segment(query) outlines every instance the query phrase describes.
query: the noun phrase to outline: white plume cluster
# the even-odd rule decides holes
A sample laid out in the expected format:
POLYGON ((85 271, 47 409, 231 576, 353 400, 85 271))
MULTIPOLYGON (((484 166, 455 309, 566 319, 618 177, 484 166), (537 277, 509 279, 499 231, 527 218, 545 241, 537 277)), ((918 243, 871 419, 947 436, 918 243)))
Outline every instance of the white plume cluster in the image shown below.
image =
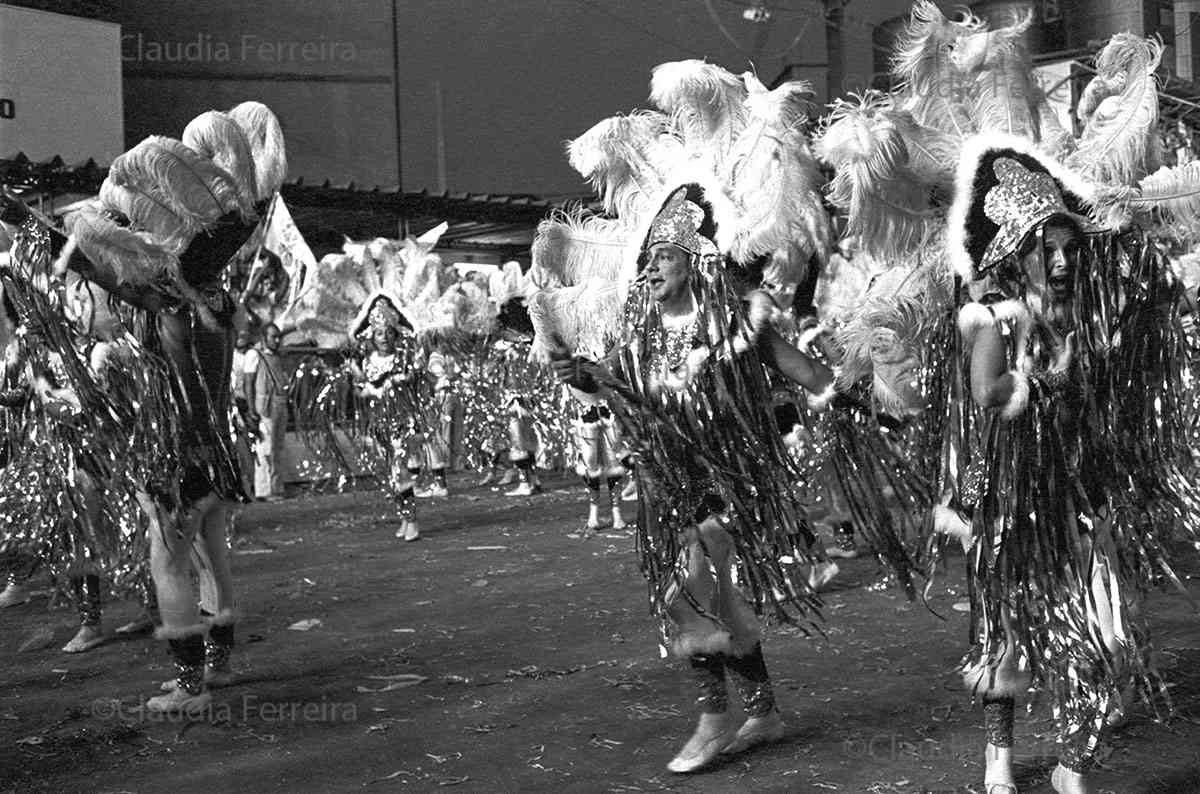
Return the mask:
POLYGON ((770 90, 753 74, 736 75, 716 65, 695 59, 661 64, 653 70, 649 98, 655 108, 604 119, 568 144, 569 163, 592 184, 602 201, 603 216, 579 210, 561 213, 541 222, 533 247, 533 279, 541 291, 529 302, 536 333, 535 356, 559 345, 597 355, 621 326, 623 301, 636 272, 636 259, 647 228, 669 191, 687 182, 703 185, 714 214, 717 245, 730 260, 740 263, 759 261, 770 268, 773 280, 794 284, 802 281, 810 265, 824 263, 832 247, 832 232, 820 191, 821 175, 805 129, 813 108, 807 100, 812 88, 806 83, 792 80, 770 90))
POLYGON ((149 137, 115 159, 95 201, 67 217, 65 225, 81 252, 93 261, 111 266, 121 284, 154 284, 187 296, 190 292, 179 260, 196 235, 211 231, 225 216, 235 216, 240 223, 252 223, 281 185, 287 170, 283 138, 277 118, 265 105, 247 101, 228 112, 208 111, 187 124, 181 140, 157 135, 149 137))

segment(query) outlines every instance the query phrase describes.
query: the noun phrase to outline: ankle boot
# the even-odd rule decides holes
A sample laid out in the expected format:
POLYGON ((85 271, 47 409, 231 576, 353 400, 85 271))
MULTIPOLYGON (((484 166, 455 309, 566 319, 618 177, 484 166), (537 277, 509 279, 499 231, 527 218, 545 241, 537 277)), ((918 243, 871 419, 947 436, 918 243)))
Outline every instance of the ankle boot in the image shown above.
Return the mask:
POLYGON ((101 628, 102 613, 99 577, 93 573, 78 577, 73 577, 71 583, 80 618, 80 627, 77 633, 62 650, 67 653, 81 653, 92 649, 103 643, 106 639, 101 628))
POLYGON ((204 679, 207 684, 214 687, 225 686, 232 681, 233 675, 230 665, 230 656, 235 644, 233 624, 213 625, 205 642, 205 662, 204 679))
POLYGON ((600 498, 600 483, 599 478, 587 477, 585 483, 588 490, 589 506, 589 513, 585 529, 588 531, 594 531, 600 528, 599 512, 600 498))
POLYGON ((734 737, 733 723, 728 712, 728 701, 723 656, 717 655, 694 655, 689 659, 698 692, 697 703, 702 713, 694 733, 679 752, 668 764, 668 770, 680 775, 700 770, 716 759, 734 737))
POLYGON ((621 477, 610 477, 607 482, 608 488, 610 510, 612 521, 612 529, 617 530, 626 528, 626 524, 621 512, 620 505, 620 489, 621 477))
POLYGON ((192 634, 180 638, 172 639, 168 641, 175 663, 177 675, 175 681, 176 685, 173 690, 149 699, 146 704, 148 710, 156 712, 176 712, 193 713, 201 710, 211 704, 211 695, 207 690, 204 679, 205 655, 205 642, 202 634, 192 634))
POLYGON ((532 495, 533 491, 532 480, 530 474, 530 469, 524 466, 520 466, 517 470, 519 483, 517 487, 505 494, 508 496, 525 496, 532 495))
POLYGON ((740 657, 727 657, 726 664, 731 673, 747 716, 746 722, 739 728, 735 737, 722 751, 728 754, 739 753, 758 745, 779 741, 785 735, 785 727, 777 710, 773 689, 763 656, 761 643, 750 654, 740 657))

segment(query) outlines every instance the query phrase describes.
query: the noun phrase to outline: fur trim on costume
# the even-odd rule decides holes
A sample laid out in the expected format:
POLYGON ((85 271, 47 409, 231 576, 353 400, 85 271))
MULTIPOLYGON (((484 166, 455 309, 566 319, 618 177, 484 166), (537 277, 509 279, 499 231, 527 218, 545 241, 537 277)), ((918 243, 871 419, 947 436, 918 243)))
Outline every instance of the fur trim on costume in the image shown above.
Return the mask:
POLYGON ((156 628, 154 635, 156 639, 164 639, 168 640, 177 639, 182 639, 194 635, 206 635, 209 629, 209 624, 207 620, 203 622, 175 628, 170 628, 164 625, 156 628))
POLYGON ((979 330, 988 327, 994 327, 1000 324, 1008 324, 1016 335, 1019 351, 1023 349, 1032 321, 1028 308, 1023 302, 1013 299, 1008 299, 990 305, 986 305, 976 302, 965 303, 959 310, 957 323, 959 332, 965 344, 969 347, 979 330))
POLYGON ((933 509, 933 528, 935 532, 946 535, 953 538, 957 538, 965 550, 969 549, 973 538, 972 525, 965 520, 959 512, 944 505, 936 505, 933 509))
POLYGON ((955 198, 948 213, 946 249, 953 271, 966 281, 973 281, 977 276, 976 265, 967 247, 972 237, 966 222, 977 199, 975 188, 976 175, 984 156, 991 151, 1007 149, 1034 159, 1041 165, 1064 187, 1090 206, 1095 200, 1095 187, 1040 151, 1032 141, 1003 133, 990 132, 973 136, 964 143, 955 176, 955 198))
POLYGON ((761 639, 761 629, 753 610, 732 581, 731 567, 734 548, 733 538, 718 519, 711 517, 701 522, 694 530, 687 549, 687 577, 684 584, 691 599, 677 591, 666 611, 675 625, 671 635, 671 650, 677 657, 686 658, 691 655, 722 653, 739 656, 748 654, 761 639), (692 598, 701 607, 702 613, 692 602, 692 598))
POLYGON ((996 698, 1007 697, 1016 698, 1026 692, 1032 683, 1032 678, 1026 666, 1019 664, 1011 654, 1006 654, 997 663, 990 665, 982 661, 965 668, 962 673, 965 686, 974 696, 996 698))
POLYGON ((1028 377, 1024 374, 1011 369, 1008 373, 1013 379, 1014 385, 1013 393, 1001 410, 1001 417, 1006 420, 1011 420, 1023 413, 1028 407, 1030 395, 1030 386, 1028 377))
POLYGON ((822 412, 828 408, 830 404, 837 394, 836 384, 837 382, 836 377, 821 393, 810 393, 806 399, 808 407, 815 412, 822 412))
POLYGON ((800 350, 807 353, 818 338, 828 330, 823 323, 819 323, 806 329, 800 334, 797 345, 800 350))
POLYGON ((221 610, 215 615, 203 617, 204 621, 208 626, 226 626, 235 624, 239 616, 235 610, 226 608, 221 610))

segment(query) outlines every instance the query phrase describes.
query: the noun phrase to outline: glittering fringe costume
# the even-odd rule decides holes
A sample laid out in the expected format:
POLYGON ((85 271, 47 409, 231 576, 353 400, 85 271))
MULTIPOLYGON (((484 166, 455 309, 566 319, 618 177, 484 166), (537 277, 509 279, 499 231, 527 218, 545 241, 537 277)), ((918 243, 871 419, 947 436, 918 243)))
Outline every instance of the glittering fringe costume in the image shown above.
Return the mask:
POLYGON ((827 195, 847 215, 846 234, 858 247, 841 283, 861 277, 861 289, 843 294, 839 340, 846 349, 841 380, 870 383, 875 405, 914 424, 905 441, 911 481, 934 498, 925 566, 937 560, 942 544, 961 541, 968 554, 974 648, 965 661, 967 686, 984 698, 989 742, 1011 746, 1012 702, 1032 681, 1048 690, 1059 713, 1065 769, 1082 772, 1107 709, 1130 681, 1146 695, 1163 692, 1146 661, 1147 639, 1135 602, 1166 565, 1164 541, 1180 525, 1193 532, 1196 513, 1180 473, 1185 462, 1178 389, 1182 351, 1173 309, 1177 296, 1154 238, 1160 234, 1192 241, 1200 211, 1200 177, 1185 166, 1159 167, 1157 70, 1164 50, 1160 42, 1125 33, 1115 35, 1095 57, 1096 72, 1079 101, 1080 136, 1063 129, 1038 87, 1023 36, 1033 17, 1019 14, 1008 27, 995 28, 968 13, 951 20, 932 2, 918 0, 897 44, 892 65, 898 88, 837 102, 816 143, 817 154, 837 172, 827 195), (1053 217, 1079 238, 1068 317, 1040 316, 1056 289, 1042 259, 1026 273, 1026 253, 1044 250, 1043 226, 1053 217), (971 383, 975 340, 1000 333, 1009 373, 971 383), (999 382, 1013 389, 1007 405, 982 408, 972 400, 999 382), (1064 350, 1074 362, 1060 369, 1064 350))
MULTIPOLYGON (((693 60, 662 64, 653 71, 650 99, 658 109, 605 119, 568 145, 570 164, 596 186, 607 214, 567 213, 544 220, 533 245, 533 279, 540 291, 529 299, 536 354, 553 361, 567 382, 585 392, 601 392, 635 459, 641 502, 636 539, 653 609, 663 620, 665 648, 691 661, 699 677, 701 710, 723 713, 726 673, 753 682, 743 699, 752 716, 736 733, 739 748, 782 736, 760 645, 760 616, 812 621, 819 604, 804 575, 813 540, 793 486, 798 478, 776 425, 759 335, 778 369, 820 392, 829 374, 768 329, 775 304, 750 273, 796 284, 809 262, 829 255, 830 225, 818 191, 819 177, 804 130, 807 84, 791 80, 770 91, 751 73, 740 78, 715 65, 693 60), (667 282, 648 253, 655 244, 675 246, 663 261, 678 280, 684 278, 678 251, 688 252, 692 315, 680 304, 682 281, 667 282), (567 377, 564 356, 574 353, 577 374, 567 377), (603 368, 585 363, 607 355, 603 368), (670 297, 665 319, 658 301, 670 297), (642 266, 657 274, 651 285, 642 266)), ((701 717, 693 736, 667 768, 678 773, 697 771, 731 743, 721 735, 726 720, 701 717)))
POLYGON ((411 331, 399 310, 385 294, 374 298, 366 314, 366 324, 359 322, 350 334, 371 348, 360 360, 355 371, 355 392, 358 398, 356 415, 360 418, 360 437, 373 442, 363 450, 363 457, 369 458, 367 465, 395 502, 400 517, 405 523, 415 520, 415 476, 411 473, 409 449, 423 424, 419 422, 421 401, 428 398, 429 392, 422 374, 414 369, 415 351, 411 331), (386 352, 378 347, 379 336, 388 336, 391 349, 386 352), (365 339, 369 330, 372 339, 365 339))
POLYGON ((628 442, 638 456, 639 487, 655 498, 642 500, 638 524, 638 546, 655 610, 672 619, 664 625, 665 644, 681 656, 702 653, 746 654, 760 639, 756 615, 769 613, 784 620, 814 616, 820 603, 799 574, 809 557, 812 538, 793 490, 796 476, 770 410, 766 374, 754 349, 735 350, 736 340, 747 332, 740 306, 719 272, 703 274, 696 305, 710 308, 693 323, 674 328, 664 326, 643 284, 631 291, 628 313, 632 336, 615 358, 619 381, 611 387, 625 399, 610 403, 628 442), (705 602, 686 584, 705 573, 700 560, 707 556, 724 582, 734 568, 748 602, 724 586, 708 592, 716 600, 705 602), (664 388, 658 377, 698 358, 701 350, 705 358, 686 383, 664 388), (733 318, 728 331, 721 317, 733 318))
POLYGON ((953 262, 971 281, 972 300, 960 308, 958 322, 962 344, 956 388, 978 396, 987 373, 975 364, 977 340, 986 332, 1003 340, 1003 366, 1013 391, 1000 407, 961 409, 951 414, 946 482, 952 497, 937 519, 967 547, 974 647, 964 662, 966 684, 987 698, 1013 698, 1033 684, 1050 692, 1059 722, 1062 767, 1084 773, 1108 714, 1134 688, 1157 709, 1168 702, 1165 687, 1150 665, 1150 640, 1139 602, 1162 574, 1173 580, 1165 545, 1178 528, 1196 534, 1200 511, 1184 472, 1191 468, 1180 385, 1187 353, 1176 311, 1179 291, 1162 252, 1143 230, 1105 231, 1079 212, 1091 198, 1091 188, 1017 140, 980 139, 966 153, 955 214, 971 233, 951 236, 953 262), (1075 229, 1066 248, 1052 249, 1045 228, 1075 229), (1071 298, 1048 303, 1057 277, 1071 298), (1038 314, 1041 305, 1064 307, 1065 315, 1038 314), (1074 352, 1064 365, 1064 349, 1074 352))
MULTIPOLYGON (((152 135, 114 161, 97 200, 67 218, 68 239, 56 238, 66 266, 152 317, 135 335, 142 337, 146 348, 162 355, 170 368, 172 388, 157 392, 174 398, 176 423, 159 426, 160 448, 178 450, 177 467, 161 467, 139 480, 135 497, 152 520, 150 555, 163 625, 158 635, 169 640, 179 672, 177 688, 146 703, 151 710, 168 711, 198 707, 208 702, 203 681, 203 639, 210 623, 201 620, 192 588, 191 544, 203 536, 215 566, 227 567, 226 514, 231 501, 242 497, 241 479, 229 439, 230 378, 234 333, 232 322, 234 303, 220 284, 227 261, 246 243, 283 181, 287 166, 281 129, 273 113, 259 102, 244 102, 226 112, 208 111, 187 124, 181 140, 152 135)), ((230 624, 233 614, 232 593, 222 592, 225 601, 211 623, 230 624)), ((30 211, 6 195, 3 215, 30 216, 30 211)), ((152 455, 140 463, 157 463, 152 455)))
MULTIPOLYGON (((9 299, 17 306, 25 331, 21 340, 25 400, 10 407, 8 420, 24 428, 22 440, 15 441, 9 465, 0 470, 0 509, 7 518, 6 546, 42 560, 54 572, 72 577, 102 573, 119 592, 136 588, 147 554, 145 529, 136 493, 178 470, 178 452, 168 435, 178 427, 178 410, 171 396, 171 378, 165 363, 130 338, 80 347, 70 328, 86 329, 64 316, 62 304, 33 288, 33 280, 48 274, 50 236, 32 217, 23 225, 14 253, 15 268, 1 275, 9 299)), ((80 601, 89 623, 98 623, 99 584, 94 585, 88 598, 80 601)))
POLYGON ((629 472, 624 464, 632 454, 622 441, 611 411, 605 402, 576 392, 580 412, 576 423, 577 473, 584 481, 589 496, 589 515, 588 528, 593 529, 599 524, 598 517, 602 482, 607 485, 609 497, 609 507, 614 525, 624 524, 620 511, 621 483, 629 472))
MULTIPOLYGON (((1194 531, 1197 512, 1181 467, 1186 464, 1179 384, 1182 338, 1172 317, 1173 294, 1164 257, 1142 233, 1092 239, 1080 266, 1071 326, 1076 334, 1078 364, 1067 377, 1048 373, 1047 347, 1029 327, 1028 316, 1011 301, 966 305, 961 316, 989 317, 1005 332, 1009 368, 1028 380, 1027 407, 963 413, 959 507, 971 521, 969 563, 973 635, 982 639, 965 661, 969 683, 980 691, 1011 698, 1031 682, 1052 692, 1069 754, 1077 760, 1086 758, 1108 712, 1132 684, 1154 704, 1166 703, 1163 683, 1149 666, 1149 633, 1137 605, 1163 571, 1173 580, 1165 546, 1184 517, 1194 531), (1101 629, 1106 614, 1112 614, 1113 634, 1101 629)), ((969 390, 967 360, 959 373, 969 390)))

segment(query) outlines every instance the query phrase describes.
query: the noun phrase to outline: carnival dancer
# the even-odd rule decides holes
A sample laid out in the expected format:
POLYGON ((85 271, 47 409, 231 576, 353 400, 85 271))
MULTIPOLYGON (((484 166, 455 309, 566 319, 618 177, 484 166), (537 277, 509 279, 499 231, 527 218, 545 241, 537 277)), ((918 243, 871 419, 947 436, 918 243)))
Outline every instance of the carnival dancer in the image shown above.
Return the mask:
POLYGON ((966 667, 967 684, 983 696, 987 736, 985 783, 991 793, 1015 791, 1011 766, 1014 701, 1032 681, 1050 690, 1059 727, 1060 755, 1051 781, 1058 792, 1090 792, 1086 776, 1109 713, 1137 688, 1149 694, 1156 678, 1148 666, 1148 635, 1139 607, 1140 593, 1166 563, 1157 534, 1169 535, 1183 509, 1173 472, 1183 456, 1177 404, 1179 340, 1172 319, 1178 293, 1165 259, 1141 230, 1122 233, 1104 230, 1083 213, 1094 199, 1094 189, 1021 140, 982 138, 966 148, 952 220, 950 255, 972 294, 958 314, 964 357, 961 377, 981 415, 964 414, 961 452, 967 464, 939 517, 943 526, 961 537, 968 551, 973 626, 978 640, 966 667))
POLYGON ((610 356, 611 371, 561 349, 555 354, 555 371, 575 389, 610 400, 639 455, 643 497, 639 519, 639 544, 654 603, 664 621, 664 643, 690 665, 698 687, 701 716, 694 734, 667 767, 677 773, 697 771, 724 753, 736 753, 760 743, 779 740, 784 733, 762 649, 756 610, 812 609, 816 602, 795 563, 807 560, 812 537, 791 494, 790 465, 767 405, 751 396, 766 387, 766 365, 776 367, 816 394, 832 395, 832 374, 785 343, 761 316, 766 295, 751 296, 753 314, 761 319, 755 327, 725 279, 720 252, 711 240, 715 228, 701 188, 693 184, 671 192, 645 238, 637 278, 628 299, 629 338, 610 356), (731 675, 739 690, 747 718, 739 727, 729 713, 726 676, 731 675), (735 383, 740 398, 716 392, 735 383), (734 585, 733 570, 745 592, 734 585))
MULTIPOLYGON (((68 219, 69 241, 50 234, 55 248, 65 247, 68 265, 118 298, 151 314, 153 343, 170 365, 178 422, 160 432, 160 444, 179 449, 179 468, 139 473, 143 480, 140 501, 151 520, 150 557, 163 625, 157 635, 168 640, 177 668, 177 688, 147 701, 150 710, 196 712, 212 702, 205 681, 206 640, 215 651, 232 647, 234 611, 225 516, 232 502, 244 497, 227 435, 235 305, 220 281, 227 262, 251 235, 287 172, 282 133, 273 112, 258 102, 244 102, 227 113, 211 111, 196 118, 185 128, 182 141, 154 135, 115 160, 102 187, 98 205, 87 207, 68 219), (202 538, 219 587, 214 618, 202 621, 193 584, 192 545, 202 538)), ((32 215, 21 203, 7 199, 4 214, 23 222, 32 215)))
MULTIPOLYGON (((15 307, 0 285, 0 338, 4 341, 0 363, 0 406, 9 410, 0 411, 0 471, 6 468, 17 454, 26 435, 23 412, 19 410, 28 400, 27 389, 23 375, 24 366, 21 341, 22 325, 15 307)), ((31 597, 28 581, 38 566, 37 557, 25 548, 13 548, 6 551, 2 558, 5 564, 3 570, 5 588, 0 594, 0 609, 27 603, 31 597)), ((2 545, 8 546, 6 528, 2 545)))
POLYGON ((575 214, 543 220, 532 249, 538 293, 530 299, 530 314, 539 335, 534 347, 555 359, 559 375, 584 392, 602 394, 636 457, 640 497, 637 537, 654 609, 665 621, 665 646, 690 663, 697 676, 702 714, 695 733, 667 768, 681 773, 701 769, 724 751, 734 752, 784 735, 762 653, 756 614, 768 611, 785 618, 810 612, 818 604, 803 570, 819 554, 794 491, 796 475, 771 412, 767 367, 778 369, 828 404, 834 397, 832 372, 787 344, 771 326, 775 303, 764 293, 737 294, 748 266, 765 256, 823 260, 831 246, 829 220, 819 192, 820 176, 804 131, 807 85, 793 80, 769 91, 752 73, 740 77, 698 60, 656 66, 651 82, 651 99, 660 109, 606 119, 567 146, 571 164, 597 187, 606 215, 575 214), (727 709, 726 672, 738 683, 749 718, 738 729, 727 709), (608 353, 608 368, 585 363, 608 353))
POLYGON ((1148 634, 1137 602, 1157 576, 1173 578, 1163 542, 1178 527, 1196 534, 1196 509, 1180 467, 1189 466, 1178 393, 1182 347, 1174 312, 1179 297, 1154 238, 1156 226, 1194 227, 1200 208, 1200 184, 1187 166, 1159 167, 1156 128, 1161 43, 1124 33, 1114 36, 1095 59, 1097 70, 1078 104, 1083 133, 1074 138, 1062 128, 1037 85, 1022 37, 1032 18, 1022 14, 1009 28, 993 29, 970 15, 954 21, 923 0, 901 38, 894 67, 901 89, 837 106, 817 151, 837 170, 830 199, 849 212, 847 228, 870 251, 905 265, 883 275, 887 283, 852 313, 848 358, 865 365, 843 365, 843 372, 874 373, 875 397, 913 407, 939 443, 933 448, 912 447, 914 470, 934 485, 934 528, 961 541, 967 552, 973 649, 964 661, 966 684, 984 703, 987 737, 984 778, 987 794, 1016 793, 1012 771, 1014 702, 1031 686, 1049 691, 1059 729, 1060 755, 1051 782, 1057 792, 1089 792, 1086 774, 1104 724, 1137 693, 1156 707, 1166 689, 1148 662, 1148 634))
POLYGON ((536 471, 536 464, 541 445, 532 413, 525 398, 519 395, 511 395, 504 406, 508 417, 508 456, 513 466, 517 469, 519 482, 517 487, 505 494, 508 496, 527 496, 541 491, 541 484, 536 471))
POLYGON ((416 405, 400 398, 414 377, 411 327, 391 296, 381 292, 371 298, 351 327, 350 336, 369 345, 366 354, 352 364, 353 382, 366 410, 371 427, 370 433, 382 451, 387 472, 385 486, 396 504, 401 521, 395 536, 409 542, 419 540, 420 534, 415 512, 415 477, 420 467, 413 467, 406 448, 414 442, 407 437, 415 435, 412 420, 416 405))
POLYGON ((608 406, 598 396, 585 394, 576 390, 574 395, 579 403, 581 412, 575 424, 578 461, 576 467, 577 474, 583 479, 588 492, 589 512, 584 533, 593 533, 600 528, 601 488, 602 481, 607 487, 611 525, 614 530, 624 529, 626 524, 621 511, 622 482, 628 471, 622 461, 628 459, 629 452, 619 440, 619 432, 608 406))
POLYGON ((429 485, 416 494, 420 497, 447 497, 449 493, 446 476, 447 469, 452 467, 458 444, 458 433, 461 417, 461 401, 456 393, 450 378, 450 366, 445 355, 435 350, 428 357, 425 367, 426 375, 433 380, 433 397, 431 426, 426 433, 423 464, 433 478, 429 485))

